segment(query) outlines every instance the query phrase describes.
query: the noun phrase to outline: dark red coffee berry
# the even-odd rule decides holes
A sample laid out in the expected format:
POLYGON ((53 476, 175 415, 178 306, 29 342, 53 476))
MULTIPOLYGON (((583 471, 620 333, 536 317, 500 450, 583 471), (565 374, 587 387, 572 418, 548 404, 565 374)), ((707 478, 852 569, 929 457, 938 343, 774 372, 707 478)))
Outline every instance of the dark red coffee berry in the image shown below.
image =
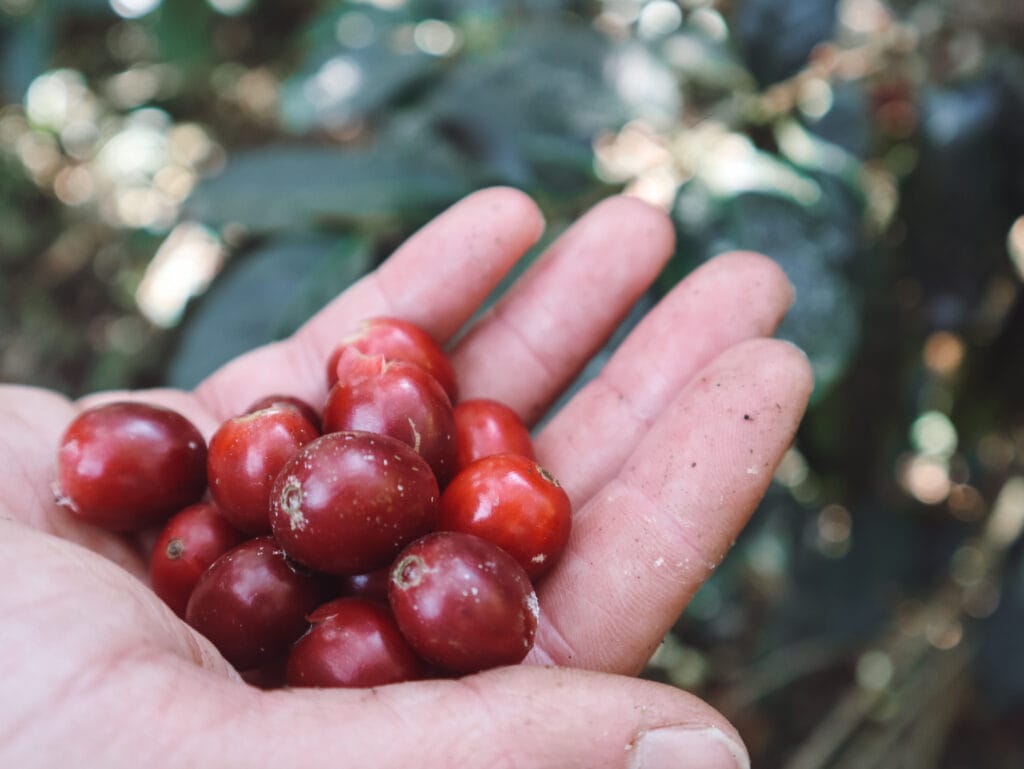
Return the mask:
POLYGON ((238 670, 246 670, 272 664, 307 628, 306 616, 322 601, 322 584, 315 576, 289 562, 280 546, 270 536, 247 541, 224 554, 206 571, 195 588, 186 608, 186 621, 210 640, 227 660, 238 670))
POLYGON ((153 405, 131 402, 117 402, 86 410, 77 416, 68 427, 58 449, 58 480, 54 489, 58 503, 83 520, 111 530, 133 530, 160 524, 170 515, 199 500, 206 489, 206 445, 201 434, 188 419, 174 411, 153 405))
POLYGON ((354 349, 347 349, 337 365, 340 378, 331 390, 324 410, 323 421, 325 433, 344 431, 366 431, 390 436, 406 443, 424 458, 443 486, 454 472, 455 450, 455 428, 452 407, 441 385, 422 367, 402 361, 388 361, 382 356, 367 356, 354 349))
POLYGON ((359 574, 387 566, 404 545, 434 528, 437 518, 438 487, 435 477, 423 458, 402 442, 390 437, 363 432, 330 433, 307 445, 282 469, 272 489, 270 513, 274 535, 291 557, 316 570, 335 575, 359 574))
POLYGON ((303 446, 320 436, 318 430, 294 408, 276 406, 226 420, 211 438, 207 463, 207 471, 210 490, 224 516, 237 528, 250 535, 270 534, 269 505, 271 488, 280 470, 303 446))
POLYGON ((457 473, 482 457, 500 454, 517 454, 533 459, 534 451, 529 431, 521 419, 511 408, 497 401, 484 399, 476 399, 461 402, 454 407, 456 458, 457 473))
POLYGON ((530 459, 522 456, 506 454, 481 458, 458 474, 447 487, 442 497, 439 528, 476 535, 493 542, 514 557, 524 568, 532 580, 536 580, 549 570, 561 555, 568 541, 571 525, 571 503, 566 493, 552 476, 530 459))
POLYGON ((292 686, 341 687, 364 687, 377 686, 422 678, 426 668, 403 637, 388 607, 379 603, 353 598, 340 598, 317 608, 308 618, 312 625, 309 631, 292 646, 287 665, 287 683, 292 686))
POLYGON ((392 569, 389 586, 390 602, 400 629, 413 648, 426 661, 452 673, 463 674, 520 662, 532 647, 537 625, 539 611, 537 599, 527 575, 517 562, 494 544, 475 536, 454 532, 437 532, 416 541, 403 550, 392 569))
POLYGON ((455 372, 443 350, 431 336, 413 323, 396 318, 380 317, 363 321, 355 332, 341 341, 329 358, 327 368, 328 386, 332 386, 339 378, 336 367, 344 348, 352 347, 367 355, 382 355, 389 360, 407 361, 423 367, 440 383, 453 403, 457 400, 457 390, 455 372))
POLYGON ((184 617, 188 600, 195 586, 208 567, 223 554, 241 542, 242 535, 227 522, 212 503, 198 503, 188 507, 176 514, 169 520, 156 542, 150 560, 150 578, 153 591, 180 616, 184 617))

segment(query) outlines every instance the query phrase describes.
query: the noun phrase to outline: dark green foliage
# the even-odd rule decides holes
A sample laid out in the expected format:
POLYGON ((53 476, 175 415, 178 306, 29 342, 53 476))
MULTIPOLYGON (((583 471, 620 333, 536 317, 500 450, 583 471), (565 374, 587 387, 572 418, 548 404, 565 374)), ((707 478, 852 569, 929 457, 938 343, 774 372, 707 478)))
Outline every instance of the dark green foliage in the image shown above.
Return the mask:
POLYGON ((307 235, 281 237, 249 250, 224 272, 219 281, 198 301, 189 314, 167 374, 170 386, 186 388, 194 387, 207 375, 232 358, 267 342, 282 339, 294 331, 317 310, 368 270, 372 257, 368 241, 355 237, 338 239, 307 235))
POLYGON ((293 145, 262 149, 233 156, 224 172, 199 188, 186 207, 188 215, 217 226, 236 222, 256 234, 281 230, 306 230, 322 226, 341 226, 367 220, 398 221, 418 218, 424 212, 434 212, 472 190, 470 183, 439 154, 414 153, 403 147, 377 147, 373 151, 349 152, 335 148, 293 145))

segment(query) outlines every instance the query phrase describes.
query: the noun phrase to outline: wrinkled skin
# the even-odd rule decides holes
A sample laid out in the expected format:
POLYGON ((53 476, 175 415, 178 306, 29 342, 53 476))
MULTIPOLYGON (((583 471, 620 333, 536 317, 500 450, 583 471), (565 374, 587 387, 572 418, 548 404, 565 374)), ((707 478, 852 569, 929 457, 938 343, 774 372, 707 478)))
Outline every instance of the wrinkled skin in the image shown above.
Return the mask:
MULTIPOLYGON (((453 680, 416 682, 365 690, 260 690, 242 683, 211 645, 164 607, 146 586, 146 536, 109 534, 73 520, 52 501, 55 451, 62 430, 82 407, 128 397, 163 404, 189 416, 208 439, 219 423, 266 393, 285 393, 322 404, 324 361, 343 332, 370 315, 404 316, 445 341, 461 327, 514 262, 537 240, 544 225, 534 203, 517 191, 492 188, 459 202, 411 238, 382 267, 353 286, 286 341, 252 351, 223 367, 193 391, 103 392, 74 403, 55 393, 24 387, 0 386, 0 549, 7 579, 1 594, 0 766, 225 767, 579 767, 597 769, 652 765, 659 753, 683 766, 744 766, 747 761, 739 734, 711 708, 686 692, 633 678, 754 511, 797 427, 812 386, 804 354, 768 337, 792 302, 791 286, 773 262, 754 254, 727 254, 699 268, 670 293, 631 334, 599 377, 575 396, 536 436, 537 460, 558 478, 574 501, 574 529, 565 555, 538 589, 541 613, 536 646, 525 664, 453 680)), ((613 197, 580 218, 451 351, 463 398, 491 397, 508 403, 529 425, 536 421, 653 279, 672 252, 673 229, 665 215, 635 200, 613 197)))

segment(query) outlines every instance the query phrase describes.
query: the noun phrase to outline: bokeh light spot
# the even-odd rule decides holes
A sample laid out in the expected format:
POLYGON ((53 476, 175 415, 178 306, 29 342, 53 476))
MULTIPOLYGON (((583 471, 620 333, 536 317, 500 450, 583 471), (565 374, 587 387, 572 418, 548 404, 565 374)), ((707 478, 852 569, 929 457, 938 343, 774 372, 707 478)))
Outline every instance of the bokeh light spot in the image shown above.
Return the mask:
POLYGON ((956 372, 963 360, 965 352, 965 346, 960 337, 955 334, 945 331, 939 331, 930 335, 925 343, 923 351, 923 359, 926 366, 935 373, 942 376, 949 376, 956 372))
POLYGON ((891 682, 894 671, 894 665, 889 655, 882 651, 872 650, 861 655, 857 662, 856 669, 856 678, 859 686, 865 689, 876 691, 884 690, 891 682))
POLYGON ((161 4, 161 0, 110 0, 111 8, 121 17, 130 19, 142 17, 152 12, 161 4))
POLYGON ((682 13, 678 4, 669 0, 654 0, 645 5, 639 14, 638 23, 638 32, 641 37, 649 39, 663 36, 671 33, 678 29, 682 22, 682 13))
POLYGON ((946 461, 938 457, 916 455, 899 462, 900 468, 898 474, 900 482, 904 489, 920 502, 931 505, 943 502, 950 493, 951 485, 946 461))
POLYGON ((418 49, 427 54, 435 56, 443 56, 453 52, 459 41, 459 35, 455 28, 445 22, 434 19, 428 19, 417 24, 414 30, 413 39, 418 49))
POLYGON ((1013 263, 1018 275, 1024 278, 1024 215, 1015 220, 1009 231, 1007 239, 1007 247, 1013 263))
POLYGON ((252 4, 252 0, 208 0, 209 4, 215 11, 224 15, 236 15, 245 12, 252 4))
POLYGON ((342 15, 338 20, 335 27, 335 36, 339 43, 353 49, 363 48, 372 44, 376 36, 376 31, 374 23, 370 17, 361 12, 350 12, 342 15))
POLYGON ((919 416, 914 422, 911 428, 911 440, 915 448, 921 453, 929 456, 948 457, 952 455, 956 449, 958 438, 956 429, 948 417, 938 411, 929 411, 919 416))

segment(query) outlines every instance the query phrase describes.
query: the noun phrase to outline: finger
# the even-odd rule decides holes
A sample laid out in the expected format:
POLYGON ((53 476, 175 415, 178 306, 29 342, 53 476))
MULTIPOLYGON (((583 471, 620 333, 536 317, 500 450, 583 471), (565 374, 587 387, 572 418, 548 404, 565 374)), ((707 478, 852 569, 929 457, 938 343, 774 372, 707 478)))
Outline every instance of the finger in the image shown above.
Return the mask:
POLYGON ((292 338, 243 355, 217 371, 197 388, 196 395, 221 420, 271 392, 295 395, 317 405, 326 397, 325 363, 334 346, 364 318, 383 315, 397 316, 415 322, 442 342, 464 324, 512 266, 538 240, 544 224, 536 205, 523 193, 505 187, 478 192, 460 201, 416 233, 374 272, 362 279, 311 319, 292 338))
POLYGON ((706 366, 652 426, 648 435, 627 460, 622 471, 578 512, 567 552, 539 589, 542 618, 534 659, 615 672, 634 672, 640 669, 703 581, 720 562, 764 494, 781 457, 791 442, 812 389, 812 375, 805 355, 789 343, 762 339, 738 343, 706 366))
POLYGON ((141 576, 146 569, 134 541, 121 535, 111 534, 81 521, 55 502, 53 485, 57 478, 56 456, 63 433, 76 413, 75 406, 65 397, 53 392, 37 388, 17 386, 0 386, 0 487, 3 491, 1 515, 32 528, 74 542, 103 555, 132 573, 141 576))
POLYGON ((582 505, 607 479, 615 474, 662 411, 698 371, 723 351, 745 339, 772 334, 793 301, 793 288, 780 267, 768 258, 753 253, 739 252, 716 257, 693 272, 672 290, 635 328, 598 376, 555 415, 537 439, 537 454, 541 463, 557 477, 576 506, 582 505))
POLYGON ((538 769, 652 769, 680 765, 696 769, 739 769, 750 764, 738 735, 719 714, 692 696, 676 689, 655 683, 574 670, 522 666, 498 670, 456 681, 424 682, 357 691, 297 690, 261 694, 254 703, 252 693, 235 691, 231 721, 213 732, 209 724, 223 725, 224 696, 211 698, 222 703, 212 714, 205 705, 209 698, 191 700, 195 705, 178 704, 193 733, 207 738, 187 741, 175 752, 185 766, 203 756, 230 757, 231 765, 260 769, 300 764, 311 769, 344 767, 457 767, 469 769, 516 766, 538 769))
POLYGON ((540 417, 547 406, 611 334, 632 305, 651 284, 674 250, 674 232, 670 220, 659 210, 635 198, 617 197, 599 203, 561 236, 474 328, 453 352, 453 362, 459 374, 463 398, 490 397, 508 404, 530 423, 540 417))

